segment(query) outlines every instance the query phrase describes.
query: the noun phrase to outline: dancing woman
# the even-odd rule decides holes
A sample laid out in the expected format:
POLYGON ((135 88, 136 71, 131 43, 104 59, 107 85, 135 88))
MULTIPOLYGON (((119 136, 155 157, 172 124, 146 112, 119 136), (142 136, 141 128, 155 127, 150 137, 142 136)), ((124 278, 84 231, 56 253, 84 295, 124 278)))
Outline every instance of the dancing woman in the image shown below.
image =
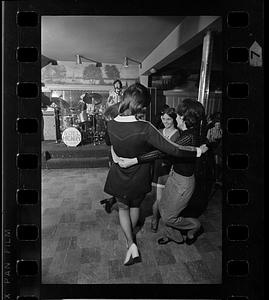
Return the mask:
MULTIPOLYGON (((178 243, 185 243, 181 232, 187 233, 186 244, 192 244, 203 231, 201 224, 197 218, 188 217, 186 218, 179 215, 186 208, 194 190, 195 182, 194 172, 196 163, 195 156, 191 157, 170 158, 173 166, 166 183, 161 199, 157 199, 153 206, 153 216, 151 226, 153 232, 157 231, 160 216, 165 224, 164 236, 158 240, 158 244, 165 244, 171 241, 178 243)), ((178 126, 182 133, 180 137, 176 142, 177 144, 184 145, 196 146, 200 145, 200 126, 201 122, 204 118, 204 109, 201 103, 195 100, 189 99, 185 99, 177 108, 177 120, 178 126)), ((114 155, 115 160, 120 158, 119 165, 123 167, 127 167, 137 163, 147 163, 155 159, 166 156, 158 150, 129 160, 122 157, 118 158, 114 155)))
MULTIPOLYGON (((156 159, 154 162, 154 168, 152 184, 156 194, 156 199, 160 200, 166 182, 172 165, 169 159, 156 159)), ((179 131, 177 128, 177 120, 176 122, 177 114, 174 108, 168 107, 162 111, 161 116, 161 120, 164 127, 160 131, 163 136, 174 142, 179 138, 179 131)))
MULTIPOLYGON (((113 120, 109 121, 107 125, 110 142, 116 154, 122 157, 136 157, 151 151, 156 148, 170 155, 180 157, 198 157, 208 149, 204 145, 199 148, 190 146, 180 146, 168 140, 149 122, 136 118, 136 115, 143 112, 150 102, 150 96, 147 88, 137 82, 126 89, 123 96, 123 100, 120 104, 119 111, 119 115, 113 120)), ((117 163, 113 162, 109 170, 104 189, 105 192, 114 196, 117 200, 119 211, 119 220, 126 239, 128 249, 124 261, 124 265, 129 265, 141 261, 141 257, 134 239, 133 230, 137 223, 139 216, 139 207, 145 196, 151 189, 151 163, 147 162, 142 164, 138 164, 126 169, 120 167, 117 163)))

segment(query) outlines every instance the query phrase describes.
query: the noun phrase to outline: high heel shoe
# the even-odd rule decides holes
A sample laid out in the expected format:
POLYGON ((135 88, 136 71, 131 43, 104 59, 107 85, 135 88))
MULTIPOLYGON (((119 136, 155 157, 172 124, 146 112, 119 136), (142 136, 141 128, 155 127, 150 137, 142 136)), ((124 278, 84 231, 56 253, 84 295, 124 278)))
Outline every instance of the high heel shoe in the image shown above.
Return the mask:
POLYGON ((194 233, 192 238, 190 238, 187 236, 185 241, 187 245, 192 245, 197 239, 200 235, 204 233, 204 230, 203 226, 199 226, 201 227, 196 231, 194 233))
MULTIPOLYGON (((137 244, 136 235, 133 235, 133 242, 136 246, 137 244)), ((127 250, 129 248, 128 241, 126 238, 125 242, 127 250)))
POLYGON ((137 246, 133 243, 129 248, 127 252, 126 257, 124 263, 125 266, 128 266, 136 263, 141 262, 141 257, 138 249, 137 246))

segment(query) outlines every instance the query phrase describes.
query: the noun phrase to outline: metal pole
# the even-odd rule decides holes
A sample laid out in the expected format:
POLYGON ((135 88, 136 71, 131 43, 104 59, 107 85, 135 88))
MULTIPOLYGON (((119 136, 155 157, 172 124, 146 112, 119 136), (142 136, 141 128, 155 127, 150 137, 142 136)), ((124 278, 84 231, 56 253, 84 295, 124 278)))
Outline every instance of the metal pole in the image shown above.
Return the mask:
POLYGON ((198 101, 202 103, 205 106, 207 103, 209 97, 209 93, 210 77, 212 61, 213 47, 213 43, 212 32, 208 31, 205 36, 203 42, 203 48, 201 65, 200 74, 199 88, 198 97, 198 101))

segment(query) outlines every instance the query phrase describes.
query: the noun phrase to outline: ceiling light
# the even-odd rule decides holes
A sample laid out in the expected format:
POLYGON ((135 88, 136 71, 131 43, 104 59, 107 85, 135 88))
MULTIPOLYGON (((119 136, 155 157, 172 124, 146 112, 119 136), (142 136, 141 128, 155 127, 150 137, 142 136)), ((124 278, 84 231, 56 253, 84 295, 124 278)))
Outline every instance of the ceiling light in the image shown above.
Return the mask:
POLYGON ((94 62, 96 65, 96 67, 102 67, 102 63, 100 62, 98 62, 94 60, 87 58, 81 55, 77 54, 76 57, 76 64, 82 64, 82 58, 89 61, 94 62))
POLYGON ((124 64, 123 65, 124 67, 128 67, 128 58, 126 56, 124 59, 124 64))
POLYGON ((151 68, 150 71, 151 74, 153 74, 157 72, 158 71, 154 68, 151 68))
POLYGON ((124 60, 123 66, 126 67, 130 66, 129 65, 129 61, 131 61, 135 63, 139 64, 139 67, 142 68, 142 63, 133 59, 129 58, 130 57, 125 57, 124 60))
POLYGON ((76 55, 76 64, 82 64, 81 56, 80 55, 76 55))

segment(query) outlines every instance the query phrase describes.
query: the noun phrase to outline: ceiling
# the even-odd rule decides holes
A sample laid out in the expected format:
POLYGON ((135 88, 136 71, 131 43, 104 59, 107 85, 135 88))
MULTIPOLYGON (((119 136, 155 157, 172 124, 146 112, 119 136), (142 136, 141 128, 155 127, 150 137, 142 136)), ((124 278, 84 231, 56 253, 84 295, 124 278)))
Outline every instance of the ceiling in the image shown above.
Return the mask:
POLYGON ((42 54, 54 59, 61 61, 74 61, 76 53, 88 58, 105 63, 122 64, 125 56, 138 61, 143 61, 163 40, 176 26, 182 22, 185 16, 42 16, 42 43, 41 41, 42 54))
MULTIPOLYGON (((160 69, 155 74, 155 76, 162 75, 174 75, 180 72, 186 74, 186 75, 198 73, 200 72, 201 64, 202 57, 203 45, 201 44, 190 51, 184 55, 175 60, 171 63, 160 69)), ((212 63, 211 70, 217 72, 222 71, 223 57, 223 53, 222 49, 223 45, 222 36, 220 32, 215 32, 213 38, 212 59, 212 63)))

